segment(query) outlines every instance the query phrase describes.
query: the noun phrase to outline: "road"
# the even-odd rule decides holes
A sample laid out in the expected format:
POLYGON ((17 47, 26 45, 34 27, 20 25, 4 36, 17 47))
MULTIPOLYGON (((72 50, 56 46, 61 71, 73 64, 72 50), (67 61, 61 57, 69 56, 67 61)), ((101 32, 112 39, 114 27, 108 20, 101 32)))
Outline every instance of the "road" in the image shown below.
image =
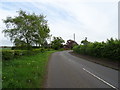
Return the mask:
POLYGON ((53 53, 49 62, 48 68, 48 72, 47 79, 45 87, 48 88, 113 88, 117 89, 118 87, 118 71, 115 70, 98 64, 82 59, 72 55, 69 52, 71 51, 63 51, 59 52, 53 53))

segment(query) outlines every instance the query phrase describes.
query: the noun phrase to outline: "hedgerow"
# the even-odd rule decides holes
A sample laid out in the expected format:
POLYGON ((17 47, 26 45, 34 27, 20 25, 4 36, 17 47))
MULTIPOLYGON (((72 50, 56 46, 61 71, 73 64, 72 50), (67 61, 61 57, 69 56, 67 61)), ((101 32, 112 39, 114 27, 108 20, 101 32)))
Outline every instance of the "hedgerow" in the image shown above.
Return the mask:
POLYGON ((22 56, 26 56, 25 55, 27 56, 34 55, 38 53, 43 53, 41 52, 47 51, 43 48, 40 48, 40 49, 26 50, 2 50, 2 60, 10 60, 14 58, 18 58, 22 56))
POLYGON ((89 55, 97 57, 107 58, 115 60, 120 60, 120 40, 115 39, 115 40, 111 38, 110 41, 108 38, 106 42, 93 42, 95 43, 89 42, 88 44, 84 45, 80 44, 80 45, 74 47, 73 50, 75 52, 81 54, 89 55))

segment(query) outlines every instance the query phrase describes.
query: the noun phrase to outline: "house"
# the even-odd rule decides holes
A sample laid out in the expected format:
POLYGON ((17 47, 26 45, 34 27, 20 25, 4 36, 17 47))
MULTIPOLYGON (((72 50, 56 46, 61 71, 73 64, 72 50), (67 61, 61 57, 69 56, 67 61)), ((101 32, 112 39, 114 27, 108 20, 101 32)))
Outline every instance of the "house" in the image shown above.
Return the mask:
POLYGON ((64 45, 64 49, 71 49, 76 45, 78 45, 77 42, 76 42, 73 40, 67 40, 67 43, 64 45))

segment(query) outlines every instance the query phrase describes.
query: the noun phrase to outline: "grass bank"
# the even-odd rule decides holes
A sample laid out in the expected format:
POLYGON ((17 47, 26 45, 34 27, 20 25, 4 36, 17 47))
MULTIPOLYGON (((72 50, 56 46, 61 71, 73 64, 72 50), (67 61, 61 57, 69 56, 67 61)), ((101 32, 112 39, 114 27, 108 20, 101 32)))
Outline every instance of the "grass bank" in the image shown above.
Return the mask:
POLYGON ((3 61, 2 64, 2 75, 3 83, 2 81, 3 88, 42 88, 43 83, 45 74, 46 74, 46 66, 48 62, 48 59, 51 53, 56 52, 54 51, 45 51, 47 52, 37 54, 32 56, 24 56, 18 59, 16 59, 8 61, 3 61))

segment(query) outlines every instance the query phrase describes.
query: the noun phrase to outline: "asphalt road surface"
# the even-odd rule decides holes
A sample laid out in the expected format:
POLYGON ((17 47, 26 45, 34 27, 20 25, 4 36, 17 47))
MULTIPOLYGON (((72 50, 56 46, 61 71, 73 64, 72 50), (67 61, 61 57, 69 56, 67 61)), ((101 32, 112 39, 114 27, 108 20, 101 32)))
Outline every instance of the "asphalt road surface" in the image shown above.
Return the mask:
POLYGON ((53 53, 50 59, 48 67, 48 72, 47 79, 45 87, 48 88, 113 88, 118 89, 118 71, 115 70, 98 64, 85 60, 81 58, 76 57, 72 55, 69 52, 71 51, 63 51, 59 52, 53 53))

